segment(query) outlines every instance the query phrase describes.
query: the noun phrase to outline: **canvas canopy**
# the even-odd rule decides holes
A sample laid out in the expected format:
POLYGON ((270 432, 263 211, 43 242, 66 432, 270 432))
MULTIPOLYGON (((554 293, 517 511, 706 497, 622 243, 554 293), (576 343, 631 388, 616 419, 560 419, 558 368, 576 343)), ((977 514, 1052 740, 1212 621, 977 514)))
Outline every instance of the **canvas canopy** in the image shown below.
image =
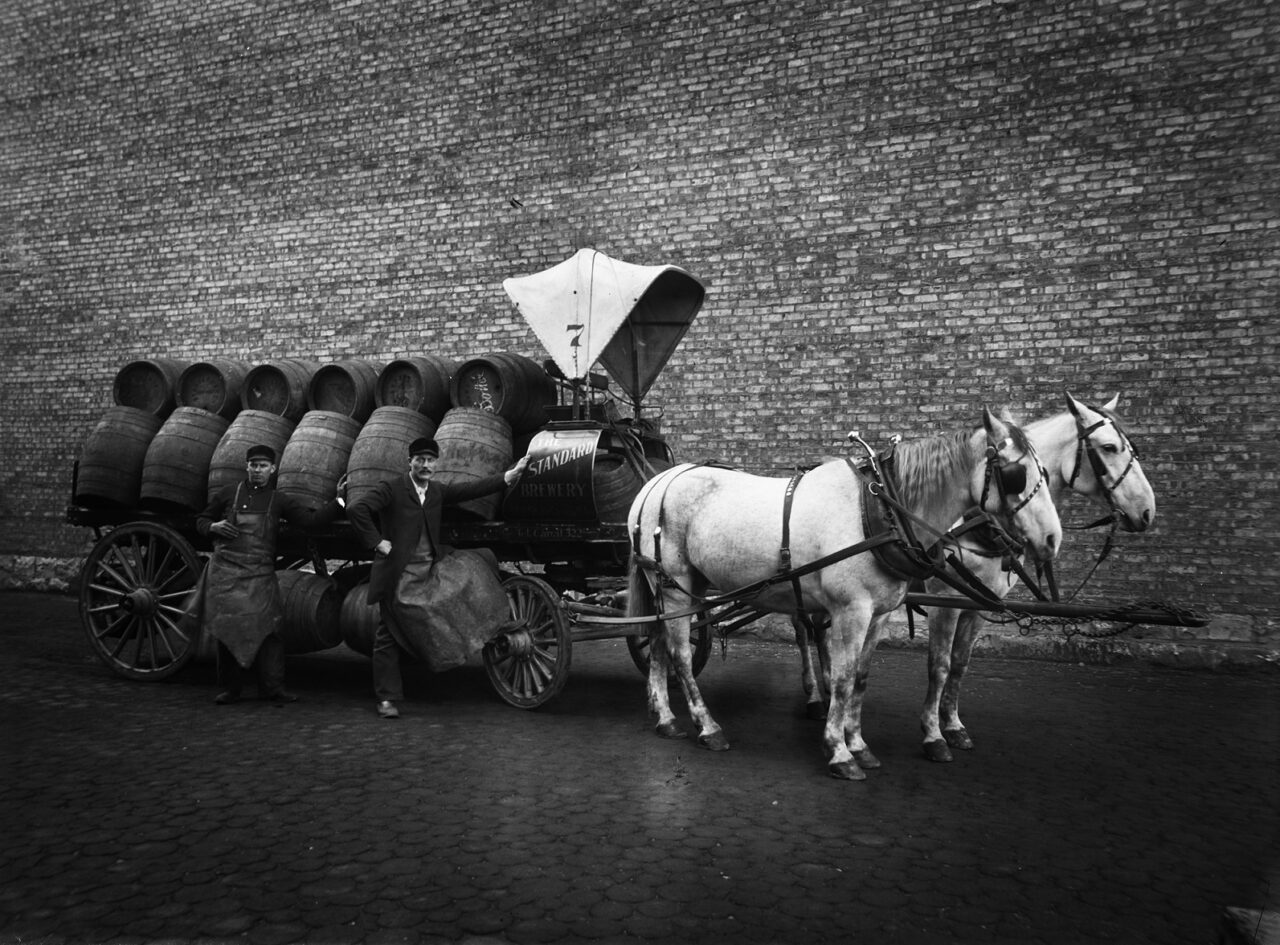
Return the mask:
POLYGON ((596 250, 582 249, 569 259, 540 273, 505 279, 502 286, 566 378, 583 380, 597 360, 637 406, 671 357, 702 303, 706 290, 692 275, 676 266, 642 266, 616 260, 596 250))

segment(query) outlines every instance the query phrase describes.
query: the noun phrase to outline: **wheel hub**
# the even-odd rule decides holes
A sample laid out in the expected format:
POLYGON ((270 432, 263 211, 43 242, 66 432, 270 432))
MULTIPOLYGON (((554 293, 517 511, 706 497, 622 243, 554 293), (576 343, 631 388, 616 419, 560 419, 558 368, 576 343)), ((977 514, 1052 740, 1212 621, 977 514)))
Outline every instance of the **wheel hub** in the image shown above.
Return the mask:
POLYGON ((500 659, 527 657, 533 650, 533 644, 532 639, 527 629, 523 627, 504 632, 495 637, 490 645, 496 657, 500 659))
POLYGON ((121 597, 119 606, 126 611, 136 616, 144 617, 154 615, 157 610, 157 600, 153 591, 146 587, 139 587, 121 597))

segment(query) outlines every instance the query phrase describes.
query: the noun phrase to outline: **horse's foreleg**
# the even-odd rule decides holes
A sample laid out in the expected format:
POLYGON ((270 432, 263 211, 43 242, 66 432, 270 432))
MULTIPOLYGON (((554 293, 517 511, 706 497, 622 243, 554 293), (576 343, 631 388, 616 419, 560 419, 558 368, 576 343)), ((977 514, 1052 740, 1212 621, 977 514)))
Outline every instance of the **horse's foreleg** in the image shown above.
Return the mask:
POLYGON ((856 691, 861 684, 865 689, 865 678, 858 680, 858 658, 866 638, 870 616, 869 609, 850 607, 832 615, 832 623, 827 636, 831 698, 823 739, 828 758, 828 771, 834 777, 850 780, 864 780, 866 775, 850 748, 848 733, 855 728, 853 715, 856 691))
POLYGON ((872 658, 889 617, 888 613, 875 617, 871 620, 861 648, 857 652, 855 675, 850 706, 847 715, 845 733, 850 752, 861 768, 866 769, 880 768, 881 764, 864 741, 862 734, 861 714, 867 688, 872 658))
POLYGON ((921 717, 921 725, 924 735, 923 749, 926 757, 935 762, 949 762, 953 759, 942 732, 940 721, 940 705, 951 671, 952 648, 956 633, 959 612, 949 608, 932 608, 929 615, 928 685, 921 717))
POLYGON ((967 670, 980 623, 980 616, 973 612, 965 612, 960 616, 951 649, 950 658, 951 669, 941 696, 940 708, 943 730, 942 734, 949 746, 962 750, 971 750, 975 746, 960 718, 959 711, 959 697, 964 676, 967 670))

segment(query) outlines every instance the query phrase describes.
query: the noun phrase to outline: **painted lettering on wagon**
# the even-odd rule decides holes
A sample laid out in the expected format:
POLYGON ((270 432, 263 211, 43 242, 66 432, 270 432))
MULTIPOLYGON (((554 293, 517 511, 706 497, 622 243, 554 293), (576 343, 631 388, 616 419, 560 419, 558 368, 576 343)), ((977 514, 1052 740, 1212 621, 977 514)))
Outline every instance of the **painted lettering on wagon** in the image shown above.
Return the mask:
POLYGON ((522 483, 520 487, 520 493, 523 497, 542 499, 565 498, 583 498, 586 494, 586 489, 584 485, 573 483, 566 483, 552 482, 550 483, 522 483))
POLYGON ((594 454, 596 447, 594 440, 592 441, 555 452, 531 462, 527 471, 534 476, 541 475, 594 454))

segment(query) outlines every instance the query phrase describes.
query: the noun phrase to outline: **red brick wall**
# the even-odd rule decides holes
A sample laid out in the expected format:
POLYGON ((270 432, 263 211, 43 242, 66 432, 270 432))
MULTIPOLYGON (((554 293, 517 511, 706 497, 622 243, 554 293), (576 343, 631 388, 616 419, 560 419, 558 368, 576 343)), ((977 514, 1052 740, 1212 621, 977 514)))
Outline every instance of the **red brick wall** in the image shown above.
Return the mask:
MULTIPOLYGON (((499 349, 541 354, 499 286, 504 277, 545 268, 587 245, 635 263, 679 263, 707 283, 708 303, 651 396, 685 459, 712 455, 771 473, 836 449, 843 432, 925 434, 975 422, 985 402, 1029 417, 1058 410, 1064 388, 1098 401, 1118 392, 1161 504, 1156 530, 1125 539, 1096 582, 1098 597, 1168 599, 1215 613, 1214 635, 1274 642, 1277 615, 1275 309, 1280 262, 1280 151, 1275 6, 1253 2, 883 2, 875 4, 674 2, 557 4, 229 2, 86 5, 32 0, 0 10, 0 331, 7 368, 0 378, 0 554, 82 555, 87 535, 62 524, 71 467, 84 437, 108 403, 113 373, 132 357, 386 359, 427 351, 463 358, 499 349)), ((1088 564, 1068 554, 1065 583, 1088 564)), ((1071 502, 1066 518, 1082 522, 1090 511, 1071 502)))

